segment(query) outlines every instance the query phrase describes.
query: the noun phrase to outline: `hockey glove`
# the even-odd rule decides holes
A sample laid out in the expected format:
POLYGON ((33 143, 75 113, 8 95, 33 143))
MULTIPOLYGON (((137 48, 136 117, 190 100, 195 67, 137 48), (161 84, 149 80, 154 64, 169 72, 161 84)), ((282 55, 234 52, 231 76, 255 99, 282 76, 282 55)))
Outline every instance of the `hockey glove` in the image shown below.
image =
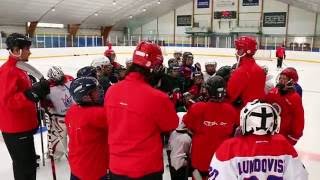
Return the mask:
POLYGON ((50 92, 50 88, 49 83, 48 81, 44 79, 40 79, 40 81, 33 84, 31 88, 25 91, 25 94, 28 99, 33 101, 36 102, 40 101, 40 100, 45 98, 47 94, 51 93, 50 92))

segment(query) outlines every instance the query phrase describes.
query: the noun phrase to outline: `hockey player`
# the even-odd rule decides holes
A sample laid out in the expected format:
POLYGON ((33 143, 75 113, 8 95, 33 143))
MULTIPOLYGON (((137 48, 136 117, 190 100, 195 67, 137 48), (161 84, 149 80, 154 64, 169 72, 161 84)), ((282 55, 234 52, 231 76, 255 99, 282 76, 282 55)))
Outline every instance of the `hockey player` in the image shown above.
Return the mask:
POLYGON ((291 71, 292 75, 292 79, 294 83, 294 87, 297 93, 302 97, 303 92, 302 88, 298 83, 299 77, 296 69, 292 67, 287 67, 287 68, 283 70, 285 71, 291 71))
POLYGON ((213 60, 211 60, 206 62, 205 63, 205 72, 203 74, 204 82, 205 82, 211 77, 213 77, 216 72, 217 62, 213 60))
POLYGON ((285 49, 285 45, 283 43, 281 46, 276 49, 277 64, 277 68, 280 69, 282 68, 282 65, 283 61, 286 57, 285 49))
POLYGON ((201 72, 197 72, 193 74, 193 84, 188 91, 192 96, 191 98, 196 101, 197 101, 197 100, 201 95, 201 89, 204 83, 203 78, 203 74, 201 72))
POLYGON ((179 112, 181 113, 177 113, 179 117, 179 125, 177 129, 176 127, 176 130, 172 132, 170 136, 169 141, 168 152, 167 150, 168 155, 171 178, 173 180, 184 180, 188 178, 189 174, 190 166, 188 160, 190 156, 191 138, 192 137, 191 132, 187 129, 185 125, 182 121, 182 119, 185 114, 185 112, 179 112))
POLYGON ((107 57, 110 61, 110 62, 112 65, 114 70, 118 70, 121 66, 118 62, 114 61, 116 60, 116 56, 115 52, 112 48, 112 44, 110 42, 108 45, 108 49, 106 50, 104 54, 106 58, 107 57))
POLYGON ((74 80, 70 86, 70 92, 76 103, 70 107, 66 115, 66 122, 69 139, 69 151, 68 155, 71 172, 71 180, 107 180, 108 162, 107 128, 103 105, 103 91, 97 80, 92 77, 82 77, 74 80))
POLYGON ((233 136, 236 127, 238 123, 237 113, 234 107, 230 104, 225 101, 226 90, 225 89, 225 82, 223 78, 219 76, 215 76, 208 79, 205 86, 210 96, 209 102, 200 102, 193 104, 184 117, 183 121, 186 125, 186 126, 193 134, 192 138, 191 161, 192 166, 195 170, 200 172, 201 177, 205 180, 208 176, 208 170, 211 159, 214 153, 221 143, 225 140, 233 136))
POLYGON ((61 68, 57 66, 53 66, 48 70, 47 75, 50 85, 50 94, 47 95, 46 99, 43 104, 43 107, 47 109, 47 112, 50 118, 50 122, 48 123, 51 129, 55 133, 51 134, 48 134, 48 136, 55 136, 48 138, 48 144, 51 148, 53 155, 55 159, 60 159, 64 155, 66 155, 67 151, 67 135, 65 121, 65 115, 70 106, 74 103, 69 91, 70 86, 72 79, 74 78, 68 75, 65 75, 61 68))
POLYGON ((133 64, 129 69, 126 78, 118 83, 110 87, 105 97, 105 109, 109 131, 110 163, 111 179, 121 180, 125 180, 133 178, 147 180, 161 180, 163 171, 163 146, 161 137, 161 133, 169 132, 175 129, 178 124, 178 118, 173 105, 166 94, 153 88, 147 80, 154 69, 163 64, 163 58, 161 50, 159 46, 153 43, 143 41, 138 44, 133 55, 133 64), (128 91, 130 88, 130 94, 128 91))
POLYGON ((182 54, 182 52, 180 51, 175 50, 173 55, 174 59, 176 59, 178 63, 181 62, 182 58, 181 60, 182 54))
POLYGON ((132 58, 127 58, 125 62, 126 67, 124 68, 128 69, 129 69, 129 68, 132 64, 132 58))
POLYGON ((279 109, 280 115, 282 120, 280 128, 280 134, 282 134, 288 139, 291 144, 295 145, 299 139, 303 135, 304 123, 304 110, 302 102, 302 99, 299 94, 295 91, 294 86, 295 72, 291 69, 284 69, 280 74, 278 82, 275 88, 270 91, 267 95, 265 99, 266 101, 275 106, 279 109))
POLYGON ((270 90, 274 88, 275 87, 273 81, 272 82, 273 78, 273 75, 268 73, 269 71, 267 66, 262 66, 263 69, 266 75, 265 90, 265 94, 268 94, 270 90))
POLYGON ((275 108, 269 104, 256 101, 250 102, 241 110, 240 124, 243 136, 241 136, 229 139, 223 142, 216 152, 211 162, 209 172, 209 180, 237 180, 241 179, 250 180, 307 180, 308 176, 304 166, 298 158, 298 154, 292 145, 280 134, 276 134, 279 130, 280 122, 280 118, 275 108))
POLYGON ((239 110, 249 102, 255 99, 259 99, 263 98, 265 94, 264 91, 265 86, 266 76, 262 68, 258 65, 257 65, 253 56, 257 50, 257 44, 255 39, 246 36, 242 36, 235 40, 235 47, 237 51, 236 54, 238 61, 238 66, 231 75, 227 85, 227 95, 230 102, 234 103, 238 106, 239 110))
POLYGON ((113 74, 113 68, 108 58, 104 57, 101 57, 94 59, 91 64, 91 66, 95 67, 97 71, 97 78, 102 87, 105 93, 108 89, 112 84, 112 83, 116 83, 118 81, 116 77, 113 74))
POLYGON ((12 160, 13 172, 15 180, 36 180, 36 170, 37 166, 33 135, 38 129, 37 111, 35 103, 44 98, 49 92, 49 82, 43 79, 33 84, 26 72, 15 66, 20 61, 26 62, 31 54, 30 50, 31 40, 22 34, 14 33, 8 36, 6 40, 7 49, 9 52, 8 60, 0 67, 0 117, 0 128, 3 138, 12 160))

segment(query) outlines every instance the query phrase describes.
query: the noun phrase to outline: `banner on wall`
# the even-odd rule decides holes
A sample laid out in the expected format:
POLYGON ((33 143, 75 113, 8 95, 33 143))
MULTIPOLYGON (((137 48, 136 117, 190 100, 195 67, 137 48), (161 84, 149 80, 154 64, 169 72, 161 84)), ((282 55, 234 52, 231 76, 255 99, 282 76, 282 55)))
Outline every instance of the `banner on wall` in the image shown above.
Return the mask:
POLYGON ((210 0, 197 0, 197 8, 209 8, 210 2, 210 0))
POLYGON ((177 18, 177 26, 191 26, 192 18, 192 16, 190 15, 178 15, 177 18))
POLYGON ((263 27, 285 27, 286 25, 286 12, 267 12, 269 13, 264 13, 263 23, 263 27))
POLYGON ((237 14, 236 11, 218 11, 214 12, 214 19, 236 19, 237 14))
POLYGON ((259 6, 259 0, 243 0, 242 5, 245 6, 259 6))

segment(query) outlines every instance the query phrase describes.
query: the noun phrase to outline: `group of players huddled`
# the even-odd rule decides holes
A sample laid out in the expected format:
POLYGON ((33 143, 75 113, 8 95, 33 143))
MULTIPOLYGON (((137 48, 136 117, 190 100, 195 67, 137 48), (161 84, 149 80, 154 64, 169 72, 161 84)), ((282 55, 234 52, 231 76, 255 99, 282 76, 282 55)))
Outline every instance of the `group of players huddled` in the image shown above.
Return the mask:
POLYGON ((44 79, 31 83, 26 72, 16 67, 17 61, 27 61, 30 54, 31 41, 23 35, 15 33, 6 38, 7 48, 10 53, 9 60, 0 67, 0 113, 4 116, 0 117, 0 128, 13 162, 15 180, 36 180, 36 157, 32 135, 38 127, 35 103, 40 102, 47 115, 49 157, 58 159, 67 154, 71 172, 71 180, 103 180, 107 179, 122 180, 140 179, 147 180, 161 180, 163 171, 163 143, 167 150, 171 179, 176 180, 184 180, 191 176, 195 179, 226 180, 245 179, 249 180, 268 179, 307 180, 307 173, 299 159, 294 146, 302 135, 304 126, 304 112, 302 104, 302 90, 298 83, 298 73, 292 66, 282 70, 277 78, 276 87, 271 83, 268 68, 257 65, 253 56, 257 50, 257 44, 254 38, 246 36, 239 37, 235 42, 237 64, 218 68, 217 61, 211 60, 205 62, 204 71, 198 62, 194 64, 194 55, 190 52, 174 51, 174 57, 168 60, 167 67, 163 63, 163 56, 159 46, 151 42, 139 42, 131 58, 127 58, 125 66, 116 63, 116 52, 109 46, 102 57, 94 59, 91 64, 78 70, 76 78, 66 75, 61 67, 53 66, 47 72, 48 80, 44 79))

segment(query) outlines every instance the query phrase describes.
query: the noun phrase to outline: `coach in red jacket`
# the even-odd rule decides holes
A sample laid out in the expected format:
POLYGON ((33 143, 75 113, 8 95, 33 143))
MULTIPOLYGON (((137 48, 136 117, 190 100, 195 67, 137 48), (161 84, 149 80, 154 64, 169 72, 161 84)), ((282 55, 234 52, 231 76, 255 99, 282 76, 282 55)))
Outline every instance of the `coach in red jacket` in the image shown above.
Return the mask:
POLYGON ((285 45, 283 44, 282 46, 277 48, 276 50, 277 64, 277 68, 282 68, 283 59, 287 58, 286 57, 285 50, 285 45))
POLYGON ((276 87, 269 92, 266 97, 266 101, 278 108, 280 111, 281 120, 280 133, 284 135, 288 139, 291 144, 295 145, 303 133, 304 125, 304 110, 302 102, 301 96, 295 91, 294 86, 295 71, 293 69, 287 68, 280 73, 279 81, 276 87))
POLYGON ((33 136, 38 127, 37 112, 35 103, 46 96, 49 92, 49 85, 46 80, 42 80, 39 82, 32 85, 31 80, 26 72, 16 67, 16 63, 19 61, 27 61, 31 53, 30 52, 31 40, 22 34, 14 33, 9 35, 6 41, 7 49, 9 51, 10 55, 7 61, 1 66, 0 71, 0 129, 13 162, 13 169, 15 180, 36 180, 36 167, 37 167, 33 136))
POLYGON ((128 73, 124 80, 109 88, 105 97, 105 108, 109 131, 108 140, 110 151, 110 163, 111 179, 121 179, 134 178, 148 180, 158 180, 162 179, 162 174, 164 169, 163 160, 163 148, 161 136, 161 132, 168 132, 174 130, 178 124, 178 118, 176 114, 175 109, 168 96, 164 93, 158 90, 149 85, 148 78, 151 74, 151 70, 162 64, 163 60, 161 50, 158 45, 147 42, 141 42, 134 52, 132 66, 129 68, 128 73))
POLYGON ((238 66, 231 75, 227 85, 227 95, 230 101, 236 105, 240 109, 246 105, 248 101, 249 102, 255 99, 260 99, 264 97, 265 93, 264 91, 266 76, 262 68, 258 65, 257 65, 253 56, 257 50, 257 44, 255 39, 246 36, 242 36, 235 40, 235 46, 237 51, 236 55, 238 59, 238 66))

